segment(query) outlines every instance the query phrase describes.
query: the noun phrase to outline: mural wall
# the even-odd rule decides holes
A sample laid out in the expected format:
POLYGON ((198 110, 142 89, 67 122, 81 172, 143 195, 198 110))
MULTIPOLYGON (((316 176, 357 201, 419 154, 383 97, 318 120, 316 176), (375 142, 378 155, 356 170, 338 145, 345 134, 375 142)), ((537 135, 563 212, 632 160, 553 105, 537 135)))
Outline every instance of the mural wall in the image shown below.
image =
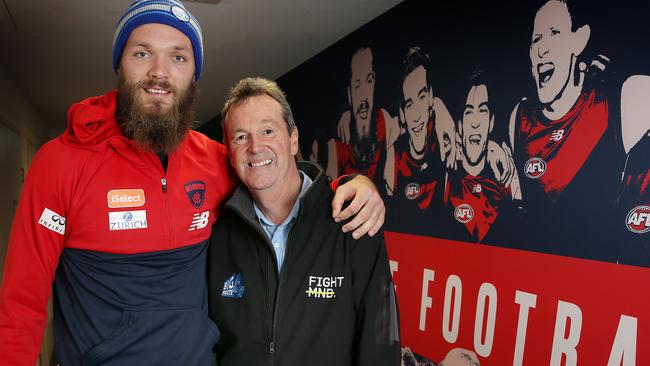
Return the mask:
POLYGON ((278 80, 287 93, 299 126, 302 157, 319 162, 333 177, 360 171, 373 179, 384 195, 387 207, 386 239, 400 306, 404 365, 578 365, 650 365, 650 312, 650 125, 650 57, 645 5, 637 2, 553 2, 465 2, 454 4, 407 1, 358 30, 278 80))

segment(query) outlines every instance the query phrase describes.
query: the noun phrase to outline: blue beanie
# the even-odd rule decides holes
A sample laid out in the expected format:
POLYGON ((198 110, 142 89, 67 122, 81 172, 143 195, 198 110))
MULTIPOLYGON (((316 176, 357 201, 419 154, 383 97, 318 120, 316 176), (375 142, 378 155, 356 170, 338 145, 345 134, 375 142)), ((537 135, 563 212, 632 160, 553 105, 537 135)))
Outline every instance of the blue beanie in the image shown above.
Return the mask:
POLYGON ((202 34, 200 26, 195 17, 187 11, 180 1, 176 0, 136 0, 129 7, 118 23, 113 42, 113 67, 116 72, 119 66, 124 47, 132 31, 142 25, 152 23, 157 23, 167 25, 175 28, 186 35, 190 39, 194 53, 195 65, 195 80, 199 79, 202 70, 203 56, 202 34))

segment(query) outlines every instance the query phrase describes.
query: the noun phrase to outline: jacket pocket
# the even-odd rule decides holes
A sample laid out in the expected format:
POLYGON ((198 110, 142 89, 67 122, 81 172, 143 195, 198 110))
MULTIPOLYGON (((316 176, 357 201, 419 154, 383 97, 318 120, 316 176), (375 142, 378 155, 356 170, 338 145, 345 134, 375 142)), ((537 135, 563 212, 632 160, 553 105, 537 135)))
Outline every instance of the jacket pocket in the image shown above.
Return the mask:
POLYGON ((161 366, 167 365, 210 366, 213 358, 212 349, 219 338, 219 332, 216 326, 200 308, 178 309, 157 309, 136 310, 128 309, 124 310, 120 323, 110 336, 89 350, 83 357, 83 364, 89 366, 101 365, 106 366, 154 365, 161 366))

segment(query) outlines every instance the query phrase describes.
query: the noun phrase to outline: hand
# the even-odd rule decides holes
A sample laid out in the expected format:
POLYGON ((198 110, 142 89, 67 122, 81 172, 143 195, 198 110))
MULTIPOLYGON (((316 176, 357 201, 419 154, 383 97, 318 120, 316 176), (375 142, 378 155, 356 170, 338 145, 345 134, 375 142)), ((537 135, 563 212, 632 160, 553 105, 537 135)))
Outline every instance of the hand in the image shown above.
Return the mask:
POLYGON ((350 139, 351 139, 350 135, 351 123, 352 120, 350 111, 346 111, 342 113, 337 126, 337 133, 338 139, 342 142, 346 144, 350 143, 350 139))
POLYGON ((462 147, 462 139, 459 133, 457 131, 455 135, 456 137, 455 143, 456 145, 456 153, 455 160, 462 166, 464 159, 464 155, 462 147))
POLYGON ((436 98, 434 101, 434 108, 436 112, 435 125, 435 129, 440 148, 441 160, 445 165, 447 169, 455 170, 457 161, 456 160, 456 132, 453 119, 443 102, 436 98))
POLYGON ((488 150, 487 157, 488 163, 492 169, 497 181, 507 186, 511 184, 513 176, 516 175, 516 169, 510 148, 504 143, 500 146, 495 142, 489 139, 487 149, 488 150))
POLYGON ((354 230, 352 237, 357 239, 366 234, 373 237, 379 230, 384 223, 385 215, 385 207, 382 199, 379 194, 377 189, 370 179, 362 175, 358 175, 350 181, 338 187, 332 202, 332 215, 336 222, 342 221, 354 216, 352 220, 343 226, 343 232, 348 232, 354 230), (353 199, 345 210, 341 211, 344 202, 353 199))

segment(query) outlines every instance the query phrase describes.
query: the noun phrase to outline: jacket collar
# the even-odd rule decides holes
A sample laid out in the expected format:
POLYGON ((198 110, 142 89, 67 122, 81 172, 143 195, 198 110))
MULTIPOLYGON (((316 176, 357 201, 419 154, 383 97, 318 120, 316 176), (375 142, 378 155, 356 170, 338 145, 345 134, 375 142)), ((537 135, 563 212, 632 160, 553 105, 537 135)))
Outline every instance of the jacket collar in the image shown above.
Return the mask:
MULTIPOLYGON (((300 200, 300 208, 298 217, 311 213, 322 200, 324 196, 331 201, 332 193, 329 184, 329 179, 321 167, 312 162, 302 161, 297 163, 298 169, 302 171, 314 181, 300 200)), ((235 191, 232 196, 227 202, 225 207, 236 212, 245 219, 255 223, 257 222, 256 215, 253 206, 253 199, 247 187, 242 183, 235 191)))

